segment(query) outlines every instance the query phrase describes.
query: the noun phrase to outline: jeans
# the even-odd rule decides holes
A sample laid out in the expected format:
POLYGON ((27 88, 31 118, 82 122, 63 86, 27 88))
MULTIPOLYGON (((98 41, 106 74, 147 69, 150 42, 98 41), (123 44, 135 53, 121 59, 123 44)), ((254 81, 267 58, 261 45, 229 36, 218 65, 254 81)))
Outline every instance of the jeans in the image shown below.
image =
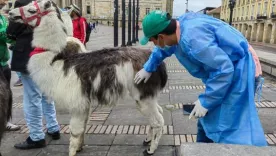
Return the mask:
POLYGON ((60 128, 56 119, 56 111, 54 106, 54 102, 50 103, 47 102, 47 98, 42 94, 37 86, 31 78, 30 76, 25 74, 21 73, 21 78, 23 85, 24 90, 23 101, 25 119, 30 132, 30 137, 33 141, 37 141, 41 140, 45 138, 45 135, 43 131, 42 115, 44 115, 46 122, 46 126, 49 133, 53 133, 59 131, 60 128))
POLYGON ((20 80, 21 78, 21 73, 20 72, 16 72, 17 75, 20 80))

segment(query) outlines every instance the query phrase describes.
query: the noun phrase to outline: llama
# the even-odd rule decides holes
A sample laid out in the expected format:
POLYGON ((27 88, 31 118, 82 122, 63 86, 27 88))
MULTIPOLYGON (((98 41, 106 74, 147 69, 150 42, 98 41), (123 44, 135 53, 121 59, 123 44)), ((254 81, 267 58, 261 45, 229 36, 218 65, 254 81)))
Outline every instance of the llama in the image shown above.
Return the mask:
MULTIPOLYGON (((2 71, 0 71, 0 144, 4 131, 6 130, 6 126, 7 122, 11 118, 12 110, 12 93, 9 85, 2 71)), ((0 151, 0 156, 1 156, 1 152, 0 151)))
POLYGON ((69 149, 69 156, 75 156, 77 151, 82 150, 84 139, 84 135, 91 105, 112 105, 116 104, 119 98, 123 98, 127 92, 135 100, 139 110, 143 115, 149 118, 150 126, 144 145, 150 145, 149 149, 144 151, 144 155, 152 155, 157 148, 160 139, 162 135, 162 129, 164 124, 163 111, 159 105, 157 99, 160 92, 166 85, 167 79, 166 67, 164 63, 160 64, 156 72, 154 72, 148 82, 136 85, 133 80, 135 75, 141 68, 151 54, 149 50, 145 50, 132 48, 113 48, 84 53, 81 52, 81 44, 66 40, 67 36, 64 24, 56 5, 50 0, 40 0, 32 2, 26 6, 9 11, 9 19, 15 22, 23 23, 26 18, 31 19, 26 23, 34 27, 34 35, 32 43, 33 47, 44 49, 43 52, 31 56, 28 65, 28 69, 31 76, 42 91, 58 105, 69 109, 71 115, 70 126, 69 126, 71 133, 69 149), (41 20, 39 24, 36 23, 41 20))

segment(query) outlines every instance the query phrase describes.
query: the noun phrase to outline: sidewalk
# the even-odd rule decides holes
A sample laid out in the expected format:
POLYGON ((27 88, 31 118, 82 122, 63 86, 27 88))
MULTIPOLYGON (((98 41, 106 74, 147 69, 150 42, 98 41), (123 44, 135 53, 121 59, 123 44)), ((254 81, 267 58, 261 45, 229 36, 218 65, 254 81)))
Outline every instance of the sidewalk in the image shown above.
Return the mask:
MULTIPOLYGON (((126 99, 120 100, 116 106, 106 107, 94 107, 88 122, 85 137, 85 146, 83 150, 76 155, 80 156, 142 156, 143 150, 148 149, 142 144, 148 129, 148 119, 143 116, 136 108, 136 104, 130 97, 126 97, 126 99)), ((179 154, 177 149, 181 143, 187 143, 195 145, 197 129, 197 120, 193 119, 189 120, 187 115, 183 115, 182 107, 197 100, 199 94, 203 92, 205 87, 200 80, 192 77, 177 60, 173 55, 171 58, 165 60, 169 77, 167 84, 159 98, 159 103, 165 112, 163 114, 165 122, 163 133, 159 146, 154 156, 175 156, 179 154)), ((41 149, 27 150, 23 151, 14 149, 13 145, 26 139, 29 132, 24 119, 22 106, 23 91, 22 87, 12 87, 14 103, 13 106, 13 117, 12 122, 21 126, 21 130, 14 132, 7 132, 2 142, 0 149, 3 156, 68 156, 69 141, 70 133, 69 126, 70 116, 65 109, 57 108, 57 118, 61 128, 61 139, 56 141, 52 140, 47 136, 48 147, 41 149)), ((276 148, 276 80, 267 78, 264 85, 261 103, 255 103, 269 144, 272 148, 276 148)), ((113 32, 111 27, 101 26, 99 33, 93 33, 87 46, 89 50, 96 50, 105 47, 113 47, 113 32)), ((12 85, 17 79, 15 73, 12 74, 12 85)), ((153 46, 149 44, 145 48, 150 48, 153 46)))

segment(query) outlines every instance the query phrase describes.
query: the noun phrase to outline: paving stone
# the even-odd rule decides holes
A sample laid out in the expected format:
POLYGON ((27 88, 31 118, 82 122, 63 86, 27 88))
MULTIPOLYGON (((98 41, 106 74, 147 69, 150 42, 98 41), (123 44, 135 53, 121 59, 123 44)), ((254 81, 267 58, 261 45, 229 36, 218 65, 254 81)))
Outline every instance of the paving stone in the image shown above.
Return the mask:
POLYGON ((196 79, 191 76, 191 75, 188 74, 184 77, 188 77, 185 79, 182 79, 184 78, 170 80, 168 81, 169 85, 204 85, 200 79, 196 79), (191 81, 187 81, 186 79, 188 78, 191 79, 193 80, 191 81))
MULTIPOLYGON (((107 156, 143 156, 143 151, 148 147, 142 146, 111 146, 110 150, 109 151, 107 156)), ((154 156, 175 156, 175 148, 170 146, 158 146, 158 148, 155 152, 154 156)))
POLYGON ((59 124, 70 124, 71 115, 69 114, 61 114, 57 113, 57 120, 59 124))
POLYGON ((274 108, 260 108, 259 110, 258 108, 258 113, 265 133, 274 133, 275 135, 276 131, 276 124, 272 124, 272 123, 276 123, 276 109, 274 108))
POLYGON ((184 80, 188 82, 190 81, 191 82, 197 82, 199 81, 189 75, 189 73, 169 73, 168 75, 168 79, 171 80, 184 80))
MULTIPOLYGON (((149 123, 148 118, 144 117, 138 110, 136 107, 136 105, 129 106, 123 105, 118 106, 114 107, 111 113, 104 124, 107 125, 149 125, 149 123)), ((172 123, 171 116, 171 112, 165 109, 162 110, 164 111, 163 116, 165 121, 165 125, 171 125, 172 123)))
MULTIPOLYGON (((28 150, 24 151, 20 150, 14 148, 14 144, 19 143, 25 141, 28 136, 28 134, 20 134, 10 133, 6 133, 1 143, 0 150, 2 155, 5 156, 37 156, 41 151, 41 149, 36 149, 28 150)), ((48 143, 48 140, 47 141, 48 143)))
MULTIPOLYGON (((109 134, 85 134, 84 139, 84 144, 87 145, 111 145, 115 137, 115 135, 109 134)), ((70 134, 61 134, 61 138, 58 140, 53 140, 48 144, 55 145, 69 145, 70 143, 70 134)))
POLYGON ((276 148, 274 147, 262 147, 246 146, 232 145, 220 144, 216 144, 192 143, 194 144, 189 143, 185 143, 180 146, 180 150, 179 156, 227 156, 275 156, 276 154, 276 148))
MULTIPOLYGON (((143 141, 146 139, 146 135, 127 135, 121 134, 123 135, 116 135, 115 139, 114 140, 113 145, 142 145, 143 141)), ((174 140, 173 135, 162 135, 161 139, 160 140, 159 145, 174 145, 174 140)))
MULTIPOLYGON (((49 145, 45 148, 43 148, 41 152, 38 156, 68 156, 69 152, 69 146, 67 145, 49 145)), ((105 156, 107 153, 110 147, 108 146, 84 146, 82 151, 77 153, 77 156, 105 156)))
POLYGON ((158 104, 161 105, 166 105, 170 103, 170 97, 169 93, 165 94, 160 94, 158 98, 158 104))
POLYGON ((116 135, 111 134, 105 135, 107 134, 103 135, 100 135, 86 134, 84 138, 84 144, 87 145, 111 145, 114 140, 115 136, 116 135))
POLYGON ((275 100, 276 102, 276 98, 275 94, 276 96, 276 91, 269 88, 267 88, 263 87, 262 92, 262 97, 267 100, 270 101, 274 102, 275 100))
POLYGON ((124 134, 120 135, 116 135, 115 139, 114 140, 113 145, 142 145, 144 140, 146 139, 146 135, 127 135, 124 134))
POLYGON ((197 134, 197 120, 193 118, 190 120, 187 118, 190 116, 186 115, 183 115, 183 111, 181 109, 173 112, 172 113, 173 122, 174 126, 173 125, 174 134, 197 134))
POLYGON ((183 103, 183 104, 195 102, 198 98, 198 96, 204 91, 202 90, 171 90, 170 93, 170 103, 172 104, 179 103, 183 103))
POLYGON ((53 145, 69 145, 70 143, 69 139, 70 141, 70 134, 60 134, 60 139, 58 140, 53 140, 48 144, 53 145))

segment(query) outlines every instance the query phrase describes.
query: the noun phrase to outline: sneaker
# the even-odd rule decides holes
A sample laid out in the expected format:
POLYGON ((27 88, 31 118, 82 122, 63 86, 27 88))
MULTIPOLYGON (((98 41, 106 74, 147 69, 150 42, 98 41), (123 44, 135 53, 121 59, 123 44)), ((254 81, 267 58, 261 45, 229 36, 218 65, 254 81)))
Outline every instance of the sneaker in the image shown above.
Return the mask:
POLYGON ((13 146, 17 149, 20 149, 25 150, 30 149, 41 148, 46 147, 46 143, 45 139, 44 139, 37 141, 33 141, 29 136, 24 142, 16 144, 13 146))
POLYGON ((18 79, 17 82, 14 83, 14 87, 18 86, 22 86, 23 85, 21 79, 18 79))
POLYGON ((53 133, 49 133, 47 130, 47 134, 52 137, 53 140, 57 140, 60 139, 60 132, 58 131, 53 133))
POLYGON ((15 125, 9 122, 8 122, 6 126, 6 130, 9 131, 15 131, 20 130, 20 126, 15 125))

